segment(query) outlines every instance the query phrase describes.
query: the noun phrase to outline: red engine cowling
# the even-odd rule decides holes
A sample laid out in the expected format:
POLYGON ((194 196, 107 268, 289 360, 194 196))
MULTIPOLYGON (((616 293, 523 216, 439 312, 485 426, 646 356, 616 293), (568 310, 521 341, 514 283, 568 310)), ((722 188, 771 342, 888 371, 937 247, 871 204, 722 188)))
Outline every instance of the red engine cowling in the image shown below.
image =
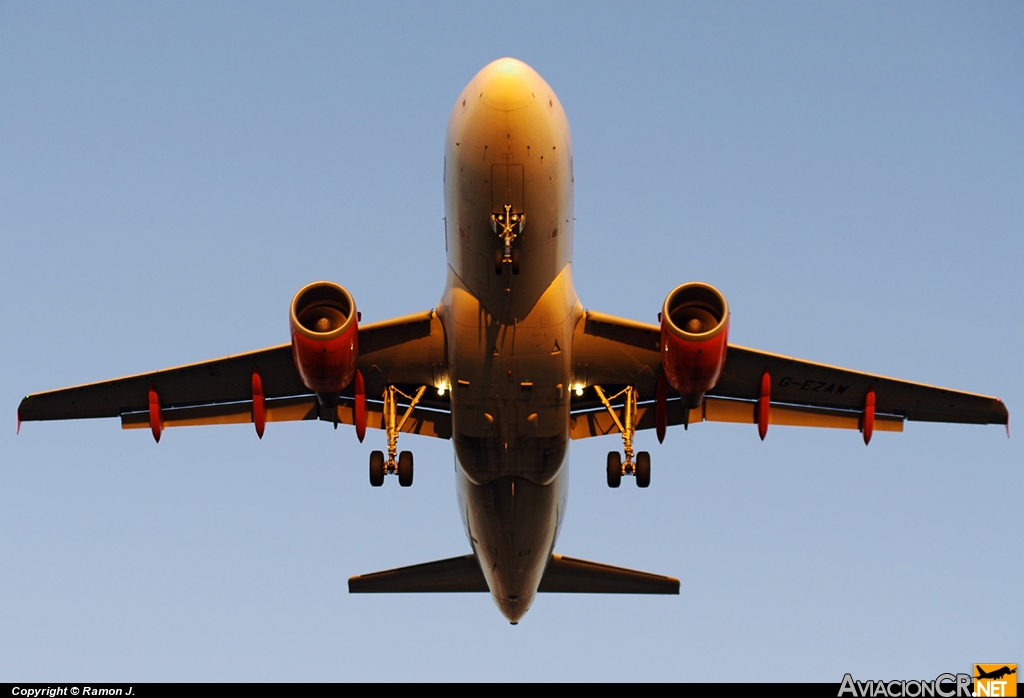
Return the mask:
POLYGON ((358 351, 357 313, 353 298, 345 288, 331 282, 322 281, 312 283, 300 289, 292 300, 290 312, 291 342, 294 362, 304 384, 320 396, 335 396, 351 382, 355 374, 358 351))
POLYGON ((661 315, 662 368, 668 383, 681 394, 690 408, 699 406, 705 393, 717 384, 726 358, 729 317, 728 305, 723 295, 712 286, 697 281, 678 286, 667 296, 661 315))

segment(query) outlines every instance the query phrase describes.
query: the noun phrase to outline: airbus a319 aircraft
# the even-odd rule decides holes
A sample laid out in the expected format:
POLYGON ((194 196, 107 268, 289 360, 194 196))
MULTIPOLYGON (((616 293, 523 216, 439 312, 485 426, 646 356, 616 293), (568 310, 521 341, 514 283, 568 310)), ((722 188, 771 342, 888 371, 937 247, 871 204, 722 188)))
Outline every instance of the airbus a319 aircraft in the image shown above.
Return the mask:
POLYGON ((679 594, 678 579, 560 556, 553 552, 566 507, 569 440, 619 433, 623 449, 607 454, 607 484, 615 488, 628 475, 642 488, 651 484, 651 454, 634 450, 635 431, 654 428, 661 442, 668 426, 718 420, 756 426, 763 440, 771 424, 857 429, 868 444, 874 431, 901 431, 905 420, 1008 425, 1008 409, 997 399, 881 377, 728 344, 730 313, 725 297, 708 283, 684 283, 667 294, 656 326, 583 309, 573 286, 573 157, 568 120, 554 91, 532 68, 505 57, 484 67, 460 93, 449 118, 444 156, 445 238, 448 268, 443 297, 434 309, 363 326, 353 296, 339 284, 319 280, 300 289, 290 304, 291 343, 191 365, 28 396, 19 404, 18 421, 119 417, 124 428, 149 428, 157 442, 166 427, 251 422, 261 438, 268 421, 315 420, 351 425, 362 442, 367 428, 382 430, 386 448, 369 454, 369 484, 378 488, 390 474, 405 488, 413 483, 413 454, 397 447, 402 433, 454 441, 458 504, 472 552, 465 556, 350 578, 350 592, 490 592, 504 616, 514 624, 526 613, 538 592, 679 594))

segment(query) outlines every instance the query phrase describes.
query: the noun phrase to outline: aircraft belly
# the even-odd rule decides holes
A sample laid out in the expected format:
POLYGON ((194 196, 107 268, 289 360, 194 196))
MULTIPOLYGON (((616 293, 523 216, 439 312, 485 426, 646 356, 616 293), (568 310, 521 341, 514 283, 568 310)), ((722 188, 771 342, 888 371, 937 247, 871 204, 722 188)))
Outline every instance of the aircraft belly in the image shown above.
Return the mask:
POLYGON ((547 485, 539 485, 518 476, 503 476, 482 485, 473 484, 462 472, 458 478, 459 503, 469 539, 495 602, 510 621, 515 622, 528 610, 533 601, 554 547, 567 499, 568 468, 560 468, 560 475, 547 485))
POLYGON ((568 445, 572 339, 574 327, 582 311, 571 282, 571 267, 566 266, 525 317, 507 322, 492 315, 453 273, 439 312, 445 323, 448 343, 453 439, 459 461, 468 478, 478 485, 505 475, 518 475, 540 485, 552 482, 564 460, 568 445))

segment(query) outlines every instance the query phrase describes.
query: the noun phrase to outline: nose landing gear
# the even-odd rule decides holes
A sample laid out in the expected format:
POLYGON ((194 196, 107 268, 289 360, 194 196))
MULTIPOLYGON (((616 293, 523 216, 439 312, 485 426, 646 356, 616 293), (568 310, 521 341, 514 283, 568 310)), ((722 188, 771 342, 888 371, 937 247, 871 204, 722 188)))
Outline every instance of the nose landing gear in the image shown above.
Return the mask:
POLYGON ((520 268, 520 253, 518 247, 507 248, 498 248, 495 252, 495 274, 501 276, 505 264, 510 264, 514 275, 518 275, 520 268))
POLYGON ((369 460, 369 476, 371 486, 378 487, 382 486, 386 474, 398 474, 400 487, 410 487, 413 482, 413 454, 408 451, 397 452, 397 440, 402 428, 425 392, 427 386, 421 386, 413 396, 407 395, 393 385, 388 385, 384 391, 383 425, 387 435, 388 449, 386 460, 383 451, 372 451, 369 460), (397 399, 399 395, 410 402, 400 420, 397 415, 397 399))
POLYGON ((645 488, 650 485, 651 469, 650 453, 643 451, 635 454, 634 460, 633 440, 635 433, 637 414, 637 395, 634 387, 629 386, 609 398, 599 385, 594 385, 595 391, 614 421, 621 434, 625 459, 616 451, 609 452, 607 462, 607 485, 612 488, 619 487, 623 475, 635 475, 637 487, 645 488), (621 421, 611 401, 624 395, 623 413, 621 421))
POLYGON ((494 231, 502 239, 502 246, 496 250, 495 259, 495 275, 501 275, 506 264, 511 266, 513 275, 518 275, 520 270, 518 247, 513 247, 513 243, 518 236, 522 234, 526 218, 525 213, 512 212, 512 204, 505 204, 503 213, 491 214, 491 224, 494 231))

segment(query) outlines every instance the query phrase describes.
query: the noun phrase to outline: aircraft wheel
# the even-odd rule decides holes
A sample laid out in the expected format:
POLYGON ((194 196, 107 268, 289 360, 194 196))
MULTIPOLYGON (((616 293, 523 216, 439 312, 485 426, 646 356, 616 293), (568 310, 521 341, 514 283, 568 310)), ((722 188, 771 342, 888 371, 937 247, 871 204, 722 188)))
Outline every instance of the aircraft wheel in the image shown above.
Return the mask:
POLYGON ((403 487, 408 487, 412 485, 413 481, 413 456, 412 452, 407 451, 403 451, 399 454, 398 467, 399 484, 403 487))
POLYGON ((384 469, 384 457, 382 451, 372 451, 369 458, 369 476, 371 486, 376 487, 382 486, 385 474, 384 469))
POLYGON ((620 453, 616 451, 608 452, 607 463, 607 483, 610 488, 616 488, 620 486, 622 474, 621 457, 620 453))
POLYGON ((518 275, 520 271, 520 252, 518 247, 513 247, 511 251, 511 255, 512 263, 511 261, 512 271, 513 275, 518 275))
POLYGON ((651 475, 651 461, 649 452, 642 451, 637 454, 635 468, 636 483, 638 487, 644 488, 649 487, 651 475))
POLYGON ((495 253, 495 274, 500 276, 503 272, 504 261, 504 253, 502 248, 498 248, 495 253))

